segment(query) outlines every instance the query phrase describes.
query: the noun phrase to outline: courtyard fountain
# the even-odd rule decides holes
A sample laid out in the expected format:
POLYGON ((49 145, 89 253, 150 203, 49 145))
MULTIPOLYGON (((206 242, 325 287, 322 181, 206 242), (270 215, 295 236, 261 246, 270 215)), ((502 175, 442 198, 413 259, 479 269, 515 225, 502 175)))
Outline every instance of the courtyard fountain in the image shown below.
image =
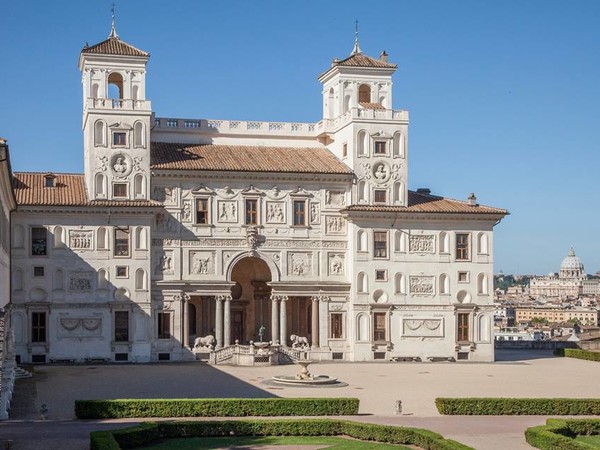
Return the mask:
POLYGON ((294 363, 300 366, 300 370, 295 376, 281 375, 273 376, 271 380, 274 384, 282 385, 295 386, 328 387, 338 387, 347 386, 347 384, 327 375, 314 375, 309 372, 308 366, 315 362, 311 360, 299 360, 294 363))

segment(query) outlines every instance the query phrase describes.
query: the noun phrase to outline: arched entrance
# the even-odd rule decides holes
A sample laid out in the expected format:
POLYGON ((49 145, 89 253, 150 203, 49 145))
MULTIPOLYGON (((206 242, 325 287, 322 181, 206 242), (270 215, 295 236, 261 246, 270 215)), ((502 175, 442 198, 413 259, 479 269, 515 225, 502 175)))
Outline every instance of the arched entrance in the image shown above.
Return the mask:
POLYGON ((260 340, 259 332, 261 327, 265 327, 262 338, 265 342, 272 339, 270 328, 271 306, 270 296, 271 290, 267 283, 271 281, 271 272, 266 262, 258 257, 245 257, 237 262, 231 271, 231 281, 236 283, 232 290, 231 315, 231 339, 232 343, 237 340, 241 343, 260 340))

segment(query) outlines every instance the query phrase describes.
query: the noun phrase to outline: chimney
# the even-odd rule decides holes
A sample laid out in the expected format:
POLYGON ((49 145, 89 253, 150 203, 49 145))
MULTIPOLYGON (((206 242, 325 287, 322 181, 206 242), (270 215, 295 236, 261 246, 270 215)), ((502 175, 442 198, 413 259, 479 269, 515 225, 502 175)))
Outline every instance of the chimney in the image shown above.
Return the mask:
POLYGON ((468 204, 473 207, 478 206, 477 203, 477 199, 474 193, 471 193, 468 198, 468 204))
POLYGON ((431 194, 431 190, 428 188, 418 188, 417 191, 418 194, 429 195, 431 194))
POLYGON ((386 51, 384 49, 380 55, 380 60, 385 63, 389 62, 388 61, 388 55, 386 51))

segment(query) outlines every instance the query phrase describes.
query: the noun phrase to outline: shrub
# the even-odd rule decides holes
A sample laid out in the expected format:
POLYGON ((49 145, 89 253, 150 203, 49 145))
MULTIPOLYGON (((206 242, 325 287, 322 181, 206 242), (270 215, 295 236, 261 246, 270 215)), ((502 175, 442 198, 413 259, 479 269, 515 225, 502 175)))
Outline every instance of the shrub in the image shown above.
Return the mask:
POLYGON ((449 415, 600 415, 600 399, 528 398, 438 398, 434 401, 440 414, 449 415))
POLYGON ((328 436, 343 435, 358 439, 377 442, 415 445, 426 450, 472 450, 471 448, 455 441, 444 439, 441 435, 427 430, 338 420, 334 419, 277 419, 275 420, 241 420, 229 421, 173 422, 148 423, 133 427, 110 431, 94 432, 91 437, 92 441, 106 435, 114 436, 110 446, 102 447, 91 445, 92 449, 106 449, 133 448, 137 446, 147 445, 153 440, 186 437, 249 436, 328 436))
POLYGON ((109 400, 76 400, 75 405, 75 416, 80 419, 88 419, 162 417, 232 417, 255 416, 287 416, 354 415, 358 413, 359 405, 359 400, 355 398, 279 398, 257 399, 224 399, 213 398, 209 399, 131 399, 109 400))
POLYGON ((581 435, 600 434, 600 420, 596 419, 582 420, 570 420, 548 419, 546 425, 529 428, 525 432, 526 441, 531 445, 542 450, 585 450, 597 448, 584 442, 573 440, 576 436, 581 435))
POLYGON ((577 349, 565 349, 564 356, 574 358, 593 361, 600 361, 600 352, 594 352, 585 350, 577 349))

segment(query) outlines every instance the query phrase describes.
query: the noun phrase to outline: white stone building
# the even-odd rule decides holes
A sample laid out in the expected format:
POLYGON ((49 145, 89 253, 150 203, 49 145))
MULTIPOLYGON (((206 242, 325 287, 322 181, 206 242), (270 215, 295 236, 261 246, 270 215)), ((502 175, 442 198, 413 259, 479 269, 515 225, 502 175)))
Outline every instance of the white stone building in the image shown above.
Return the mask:
POLYGON ((12 259, 13 265, 12 309, 17 353, 22 361, 104 360, 137 362, 193 359, 191 344, 197 336, 215 335, 217 349, 261 339, 290 346, 290 334, 308 337, 312 358, 358 361, 398 357, 445 358, 493 361, 493 227, 508 211, 477 204, 474 194, 465 202, 432 195, 428 190, 408 191, 408 111, 392 109, 392 75, 396 68, 383 52, 378 60, 362 54, 357 41, 350 57, 335 61, 319 78, 323 86, 323 120, 317 123, 256 122, 156 117, 152 111, 145 84, 148 54, 122 41, 113 30, 108 40, 82 49, 79 60, 83 89, 84 174, 15 173, 14 188, 19 207, 13 217, 12 259))
POLYGON ((534 297, 575 298, 577 298, 584 293, 584 284, 586 287, 586 295, 593 295, 593 291, 592 287, 595 283, 587 281, 588 277, 585 272, 584 266, 579 257, 577 257, 572 247, 561 263, 559 274, 550 274, 544 277, 536 277, 531 279, 529 287, 530 295, 534 297))

